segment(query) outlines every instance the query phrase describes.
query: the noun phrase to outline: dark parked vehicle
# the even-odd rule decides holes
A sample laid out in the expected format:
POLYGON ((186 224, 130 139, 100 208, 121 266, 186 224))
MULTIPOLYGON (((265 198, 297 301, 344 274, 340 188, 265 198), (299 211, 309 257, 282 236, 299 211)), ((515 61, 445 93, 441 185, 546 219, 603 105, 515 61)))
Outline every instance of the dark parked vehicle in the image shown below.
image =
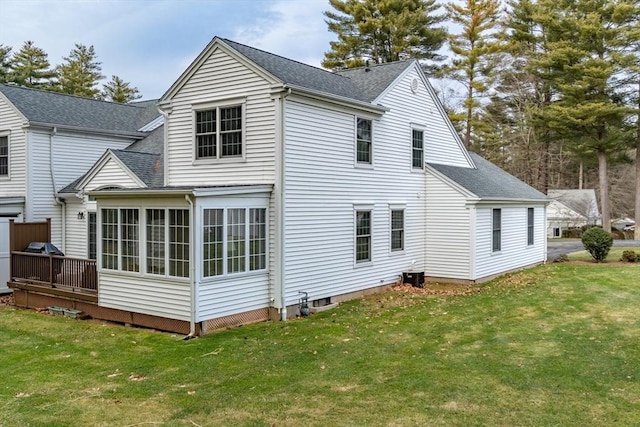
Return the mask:
MULTIPOLYGON (((56 247, 56 246, 49 242, 32 242, 22 251, 28 253, 34 253, 52 255, 60 256, 64 256, 64 253, 56 247)), ((52 272, 53 272, 52 282, 55 282, 56 277, 62 270, 63 260, 57 258, 53 260, 52 272)), ((45 276, 48 276, 48 270, 46 274, 41 274, 43 281, 45 276)), ((47 265, 47 271, 48 269, 48 263, 47 265)))

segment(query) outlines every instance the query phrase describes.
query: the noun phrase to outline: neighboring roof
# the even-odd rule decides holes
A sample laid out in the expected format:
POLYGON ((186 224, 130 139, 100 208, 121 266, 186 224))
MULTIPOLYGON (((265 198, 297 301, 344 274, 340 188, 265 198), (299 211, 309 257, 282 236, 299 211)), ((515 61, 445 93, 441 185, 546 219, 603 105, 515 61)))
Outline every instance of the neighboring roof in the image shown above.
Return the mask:
POLYGON ((549 198, 553 199, 566 206, 572 210, 588 218, 599 216, 599 213, 595 189, 558 189, 556 190, 549 190, 548 193, 549 198))
POLYGON ((429 166, 475 195, 484 200, 503 200, 507 199, 520 200, 533 200, 548 201, 547 196, 496 166, 475 153, 469 153, 477 168, 467 168, 438 164, 429 164, 429 166))
MULTIPOLYGON (((161 125, 144 138, 131 144, 123 150, 108 150, 114 155, 134 174, 149 187, 161 187, 164 183, 163 149, 164 147, 164 126, 161 125)), ((99 159, 87 172, 59 191, 60 194, 75 193, 79 191, 78 185, 93 170, 100 161, 99 159)))
POLYGON ((156 118, 159 114, 157 110, 155 101, 135 104, 123 104, 86 98, 14 85, 0 84, 0 91, 26 118, 32 124, 39 124, 119 134, 139 134, 138 130, 156 118))
POLYGON ((342 70, 337 73, 343 76, 348 77, 359 90, 366 101, 372 102, 386 90, 414 61, 400 61, 388 63, 377 64, 364 67, 342 70))

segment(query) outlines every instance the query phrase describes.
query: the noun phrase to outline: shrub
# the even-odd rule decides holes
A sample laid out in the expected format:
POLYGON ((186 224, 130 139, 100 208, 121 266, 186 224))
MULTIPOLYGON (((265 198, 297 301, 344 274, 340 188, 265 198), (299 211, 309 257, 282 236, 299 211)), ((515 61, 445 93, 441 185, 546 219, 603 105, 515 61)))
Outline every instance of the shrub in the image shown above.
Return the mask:
POLYGON ((555 263, 562 263, 569 262, 569 258, 567 254, 561 254, 552 261, 555 263))
POLYGON ((594 227, 584 232, 582 239, 583 246, 591 255, 596 262, 601 262, 605 260, 613 243, 612 236, 600 227, 594 227))
POLYGON ((633 263, 635 262, 639 262, 640 260, 640 254, 638 254, 632 250, 624 250, 621 257, 620 261, 633 263))

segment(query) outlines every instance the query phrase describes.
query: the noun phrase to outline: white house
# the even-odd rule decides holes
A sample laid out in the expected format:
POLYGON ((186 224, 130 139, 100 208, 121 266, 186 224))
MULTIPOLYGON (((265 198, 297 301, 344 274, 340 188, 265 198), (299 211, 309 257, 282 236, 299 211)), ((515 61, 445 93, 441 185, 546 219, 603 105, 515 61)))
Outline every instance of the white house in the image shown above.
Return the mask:
POLYGON ((231 324, 297 315, 300 296, 307 294, 312 305, 321 306, 371 292, 398 281, 404 272, 417 271, 431 279, 478 282, 504 272, 545 262, 545 196, 482 159, 466 151, 416 60, 391 63, 333 73, 227 40, 215 37, 158 102, 165 124, 129 148, 109 150, 80 178, 67 186, 58 196, 80 200, 89 212, 96 211, 95 237, 99 277, 98 306, 189 323, 193 333, 231 324))
POLYGON ((547 236, 550 238, 557 238, 562 237, 563 230, 574 228, 578 228, 589 225, 601 225, 601 218, 598 206, 596 194, 594 189, 559 189, 557 190, 548 190, 548 197, 552 200, 547 209, 547 236))
MULTIPOLYGON (((478 158, 467 154, 416 61, 390 63, 335 74, 216 37, 159 101, 165 117, 164 183, 159 188, 118 181, 121 188, 87 192, 98 201, 98 239, 101 243, 99 303, 105 307, 179 319, 207 329, 228 323, 265 318, 277 311, 281 319, 294 314, 302 291, 319 304, 341 300, 397 281, 402 272, 414 269, 436 278, 475 281, 506 271, 545 261, 544 225, 546 197, 478 158), (495 193, 484 194, 459 182, 464 172, 481 174, 495 193), (467 219, 459 227, 437 226, 437 208, 467 219), (437 261, 437 255, 456 245, 468 249, 450 253, 453 259, 437 261), (438 166, 453 168, 459 174, 448 176, 438 166), (466 233, 466 239, 449 239, 461 230, 466 233)), ((106 167, 91 174, 100 184, 86 183, 96 189, 108 182, 106 167)))
MULTIPOLYGON (((39 221, 52 218, 52 242, 64 251, 66 247, 65 237, 66 215, 75 219, 79 211, 69 211, 57 192, 92 166, 107 148, 125 148, 135 141, 144 138, 149 132, 140 129, 159 115, 156 108, 149 104, 124 105, 4 84, 0 84, 0 293, 7 291, 6 284, 9 278, 9 248, 8 223, 11 218, 17 221, 39 221)), ((88 256, 86 248, 75 255, 88 256)))

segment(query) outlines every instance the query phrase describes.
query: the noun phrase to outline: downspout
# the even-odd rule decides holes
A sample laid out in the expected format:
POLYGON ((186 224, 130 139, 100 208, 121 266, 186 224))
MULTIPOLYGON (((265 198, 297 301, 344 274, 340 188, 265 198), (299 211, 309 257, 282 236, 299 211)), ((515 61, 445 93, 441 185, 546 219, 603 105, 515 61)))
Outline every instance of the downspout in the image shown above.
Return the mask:
POLYGON ((276 184, 275 193, 275 221, 276 230, 275 255, 276 259, 275 264, 275 282, 279 288, 280 317, 282 321, 287 320, 286 296, 285 275, 285 249, 284 245, 285 235, 285 220, 284 222, 286 196, 285 189, 285 123, 285 98, 291 94, 291 88, 284 86, 285 92, 281 95, 279 104, 276 143, 276 149, 275 180, 276 184))
POLYGON ((53 127, 49 137, 50 161, 50 172, 52 181, 53 189, 53 194, 54 200, 57 205, 61 207, 61 250, 66 253, 66 203, 64 200, 57 196, 57 190, 55 170, 54 163, 54 158, 53 141, 54 137, 57 133, 57 128, 53 127))
POLYGON ((185 199, 189 205, 190 229, 189 261, 189 271, 190 283, 189 287, 190 291, 190 300, 191 304, 190 317, 190 330, 189 335, 184 339, 190 339, 195 337, 196 331, 195 325, 196 307, 195 273, 195 261, 194 257, 195 239, 195 214, 194 205, 189 194, 185 194, 185 199))

